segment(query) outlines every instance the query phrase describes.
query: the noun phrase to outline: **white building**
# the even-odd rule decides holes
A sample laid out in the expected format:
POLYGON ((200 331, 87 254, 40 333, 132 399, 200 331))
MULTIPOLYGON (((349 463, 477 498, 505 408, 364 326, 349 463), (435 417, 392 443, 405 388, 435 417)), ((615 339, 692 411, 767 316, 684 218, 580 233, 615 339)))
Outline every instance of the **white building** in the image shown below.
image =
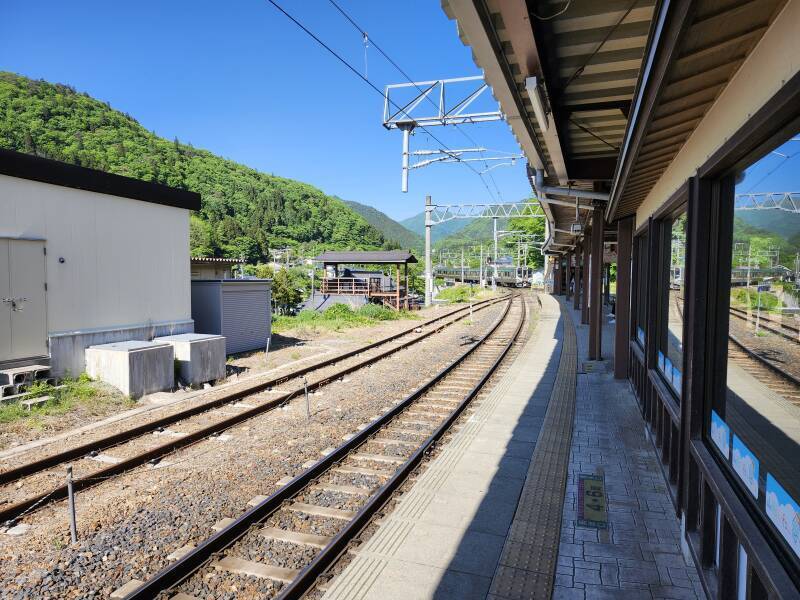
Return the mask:
POLYGON ((0 150, 0 367, 19 366, 49 359, 54 374, 83 372, 86 346, 124 340, 149 340, 153 337, 194 331, 191 310, 189 235, 189 211, 201 208, 199 194, 6 150, 0 150))

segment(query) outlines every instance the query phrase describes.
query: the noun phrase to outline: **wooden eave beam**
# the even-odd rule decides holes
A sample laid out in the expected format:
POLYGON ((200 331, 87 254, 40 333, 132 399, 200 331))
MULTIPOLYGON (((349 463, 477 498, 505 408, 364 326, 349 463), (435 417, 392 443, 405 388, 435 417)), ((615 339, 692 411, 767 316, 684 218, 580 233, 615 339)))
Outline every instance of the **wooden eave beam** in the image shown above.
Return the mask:
MULTIPOLYGON (((614 192, 606 212, 606 219, 612 221, 616 219, 615 214, 616 206, 624 193, 628 178, 637 159, 653 117, 655 107, 658 106, 671 65, 679 57, 681 42, 692 21, 695 9, 694 0, 679 0, 669 8, 649 76, 642 93, 637 121, 629 124, 632 133, 616 181, 614 192)), ((655 14, 654 20, 659 17, 655 14)))

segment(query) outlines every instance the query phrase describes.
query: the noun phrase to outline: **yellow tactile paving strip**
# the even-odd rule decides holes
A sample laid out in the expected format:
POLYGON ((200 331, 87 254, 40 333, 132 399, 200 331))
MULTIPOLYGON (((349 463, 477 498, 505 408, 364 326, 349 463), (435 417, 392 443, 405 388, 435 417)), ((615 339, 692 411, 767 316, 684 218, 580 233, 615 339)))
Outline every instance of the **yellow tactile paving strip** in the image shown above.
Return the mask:
POLYGON ((561 529, 562 512, 565 494, 575 411, 577 360, 577 341, 572 319, 568 311, 559 303, 562 319, 562 347, 556 379, 543 424, 528 471, 514 519, 490 588, 490 596, 499 599, 531 598, 549 600, 553 589, 561 529))

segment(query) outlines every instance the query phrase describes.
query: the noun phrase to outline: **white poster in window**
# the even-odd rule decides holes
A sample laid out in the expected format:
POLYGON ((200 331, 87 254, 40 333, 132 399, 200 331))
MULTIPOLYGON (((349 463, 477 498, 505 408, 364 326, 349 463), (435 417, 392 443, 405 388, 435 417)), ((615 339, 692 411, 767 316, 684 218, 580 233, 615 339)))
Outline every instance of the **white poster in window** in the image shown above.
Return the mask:
POLYGON ((712 440, 722 454, 727 460, 730 456, 730 429, 724 421, 716 412, 712 410, 711 415, 710 435, 712 440))
POLYGON ((733 468, 742 480, 747 488, 756 499, 759 493, 758 486, 759 462, 755 456, 737 435, 733 434, 733 439, 731 460, 733 468))
POLYGON ((800 506, 768 472, 766 486, 766 513, 781 534, 786 540, 796 555, 800 556, 800 506))

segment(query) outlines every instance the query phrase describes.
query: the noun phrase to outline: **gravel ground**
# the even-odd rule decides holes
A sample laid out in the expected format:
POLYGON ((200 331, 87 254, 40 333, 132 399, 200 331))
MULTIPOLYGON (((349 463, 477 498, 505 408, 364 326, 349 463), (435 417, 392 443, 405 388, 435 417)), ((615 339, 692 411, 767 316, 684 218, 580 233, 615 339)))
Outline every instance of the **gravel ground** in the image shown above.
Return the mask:
MULTIPOLYGON (((519 342, 513 347, 507 360, 498 369, 483 389, 472 402, 469 408, 460 415, 458 419, 427 456, 416 470, 400 487, 389 502, 376 514, 356 539, 351 542, 351 547, 356 548, 368 541, 380 527, 380 521, 397 507, 404 493, 412 488, 417 478, 426 468, 430 461, 436 458, 452 437, 469 419, 470 415, 479 407, 481 402, 491 391, 493 383, 502 379, 519 350, 523 345, 535 326, 538 316, 538 304, 534 301, 528 303, 530 321, 519 342)), ((345 569, 355 554, 347 552, 325 572, 319 579, 319 583, 328 583, 345 569)), ((310 600, 319 600, 324 595, 323 591, 315 587, 304 596, 310 600)))
MULTIPOLYGON (((227 364, 228 374, 224 380, 217 382, 216 387, 225 384, 237 384, 258 375, 287 372, 294 369, 364 345, 409 328, 415 324, 455 310, 458 306, 436 306, 413 313, 417 317, 384 322, 374 326, 346 329, 338 332, 326 330, 315 331, 305 328, 288 331, 274 335, 268 358, 263 351, 247 353, 230 358, 227 364)), ((39 440, 78 428, 100 422, 109 417, 131 412, 131 416, 137 416, 137 411, 131 411, 129 403, 113 398, 110 402, 89 407, 81 407, 63 414, 43 417, 33 425, 16 422, 0 424, 0 449, 13 448, 32 441, 39 440)), ((140 410, 153 407, 156 413, 163 414, 170 410, 159 408, 158 404, 171 400, 183 401, 181 407, 198 401, 198 392, 186 389, 170 394, 162 393, 140 399, 135 406, 140 410)), ((81 441, 88 441, 95 437, 87 434, 81 441)), ((203 400, 208 399, 208 394, 201 394, 203 400)), ((102 437, 99 431, 96 437, 102 437)))
POLYGON ((767 330, 762 329, 763 335, 754 335, 755 328, 754 324, 750 324, 732 315, 729 320, 729 330, 731 334, 752 350, 796 377, 800 377, 800 344, 767 330))
MULTIPOLYGON (((223 406, 200 414, 169 426, 167 434, 148 434, 102 453, 121 460, 129 458, 168 442, 172 434, 189 433, 238 413, 250 406, 258 406, 272 401, 278 395, 277 390, 247 396, 243 407, 236 408, 236 404, 223 406)), ((22 501, 31 495, 46 493, 55 486, 63 484, 64 478, 63 466, 42 472, 15 483, 0 488, 0 505, 22 501)), ((75 438, 69 437, 54 442, 50 445, 4 460, 5 469, 76 446, 75 438)), ((352 365, 386 350, 391 344, 348 359, 309 374, 309 383, 324 380, 344 366, 352 365)), ((79 478, 87 477, 109 465, 90 458, 73 461, 74 477, 79 478)), ((83 444, 108 434, 123 430, 131 426, 129 421, 114 423, 83 436, 77 437, 77 444, 83 444)), ((182 404, 149 413, 141 418, 137 425, 174 413, 187 407, 182 404)), ((299 391, 303 388, 300 380, 281 384, 280 391, 299 391)), ((203 396, 202 401, 209 402, 221 396, 222 391, 215 390, 203 396)), ((312 394, 312 402, 322 398, 326 392, 326 388, 312 394)), ((434 340, 419 342, 421 347, 434 340)))
MULTIPOLYGON (((354 433, 359 425, 376 417, 389 404, 409 394, 408 372, 420 379, 428 378, 459 354, 499 316, 502 305, 476 313, 472 325, 458 323, 440 334, 350 377, 349 381, 333 383, 313 399, 313 417, 307 422, 304 403, 295 400, 285 409, 266 413, 230 430, 228 441, 208 440, 169 456, 156 467, 144 467, 77 495, 79 542, 69 546, 65 503, 60 502, 45 508, 23 521, 32 527, 26 536, 0 535, 0 581, 6 598, 72 598, 105 597, 132 578, 145 579, 167 564, 166 556, 184 545, 198 543, 211 533, 211 523, 243 513, 249 498, 274 491, 279 478, 300 473, 304 462, 318 459, 321 449, 339 443, 343 435, 354 433)), ((247 577, 218 577, 213 573, 204 573, 201 597, 248 597, 275 593, 274 583, 247 577), (229 589, 235 579, 236 590, 229 589)), ((292 527, 292 522, 321 535, 333 535, 342 522, 282 511, 273 517, 276 526, 292 527)), ((361 461, 360 466, 382 469, 386 465, 361 461)), ((347 495, 336 500, 347 502, 347 495)))
MULTIPOLYGON (((366 500, 365 496, 358 494, 350 494, 329 490, 311 488, 295 499, 295 501, 315 505, 353 511, 359 510, 366 500)), ((268 557, 262 557, 261 562, 278 566, 289 566, 294 569, 303 564, 316 553, 310 551, 297 549, 284 556, 274 554, 268 557), (298 565, 297 561, 298 553, 306 560, 298 565)), ((414 447, 386 445, 369 442, 357 450, 356 455, 363 453, 373 453, 377 454, 407 456, 413 451, 414 447)), ((253 556, 252 549, 246 547, 245 543, 241 543, 227 555, 242 558, 253 556)), ((468 359, 464 366, 484 364, 487 357, 478 352, 468 359)), ((196 574, 193 578, 201 581, 210 574, 207 569, 196 574)), ((445 414, 441 414, 439 418, 432 420, 430 429, 439 424, 445 419, 445 414)), ((300 523, 295 523, 292 530, 302 532, 308 530, 300 523)), ((416 405, 412 408, 416 411, 424 411, 425 400, 416 405)), ((463 419, 469 418, 470 409, 461 414, 463 419)), ((350 486, 356 482, 355 476, 350 476, 350 486)), ((323 476, 322 484, 331 477, 327 474, 323 476)), ((387 437, 383 431, 376 435, 381 438, 387 437)), ((352 456, 344 461, 346 466, 351 462, 352 456)), ((340 522, 340 526, 344 526, 346 522, 340 522)), ((256 550, 255 556, 262 554, 256 550)), ((194 590, 197 584, 190 586, 194 590)), ((410 480, 406 485, 412 485, 410 480)), ((513 316, 510 321, 515 321, 513 316)))

